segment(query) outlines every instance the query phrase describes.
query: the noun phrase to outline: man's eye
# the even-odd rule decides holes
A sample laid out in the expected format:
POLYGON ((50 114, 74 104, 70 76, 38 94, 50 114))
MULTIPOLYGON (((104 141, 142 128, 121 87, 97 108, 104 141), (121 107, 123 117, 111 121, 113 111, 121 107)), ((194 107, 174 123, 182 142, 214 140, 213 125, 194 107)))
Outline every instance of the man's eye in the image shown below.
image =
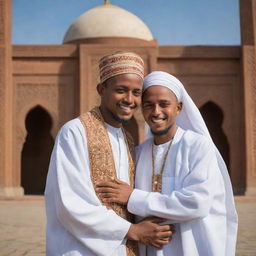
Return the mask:
POLYGON ((162 103, 161 102, 160 107, 165 108, 169 106, 171 104, 166 103, 162 103))
POLYGON ((117 89, 116 92, 120 93, 124 93, 125 92, 124 89, 117 89))
POLYGON ((142 107, 144 109, 149 109, 153 106, 150 104, 143 104, 142 107))
POLYGON ((134 96, 141 96, 141 91, 135 91, 133 92, 134 96))

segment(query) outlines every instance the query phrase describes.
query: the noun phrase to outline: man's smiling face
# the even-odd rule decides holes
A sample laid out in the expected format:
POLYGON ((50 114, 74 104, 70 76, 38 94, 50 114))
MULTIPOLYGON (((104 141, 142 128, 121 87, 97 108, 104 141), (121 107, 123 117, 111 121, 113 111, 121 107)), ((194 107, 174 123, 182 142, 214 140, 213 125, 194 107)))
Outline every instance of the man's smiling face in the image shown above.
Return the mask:
POLYGON ((122 123, 127 121, 131 119, 135 111, 139 106, 141 102, 142 85, 143 81, 138 75, 134 74, 122 74, 113 77, 98 86, 98 91, 101 97, 101 110, 104 120, 111 125, 116 127, 120 127, 122 123))
POLYGON ((153 134, 157 136, 165 135, 172 132, 173 129, 176 125, 176 116, 181 112, 182 104, 178 102, 176 97, 173 92, 164 86, 155 85, 150 87, 143 93, 142 104, 143 115, 153 134))

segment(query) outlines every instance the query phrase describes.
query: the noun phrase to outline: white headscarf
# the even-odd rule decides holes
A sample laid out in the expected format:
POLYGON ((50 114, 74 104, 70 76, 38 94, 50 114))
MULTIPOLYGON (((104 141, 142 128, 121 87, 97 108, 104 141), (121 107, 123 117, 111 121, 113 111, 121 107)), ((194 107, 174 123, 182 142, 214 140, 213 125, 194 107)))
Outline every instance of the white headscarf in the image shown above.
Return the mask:
POLYGON ((176 117, 176 122, 178 126, 185 130, 191 130, 206 136, 211 139, 211 137, 204 121, 198 109, 191 98, 188 94, 183 85, 177 78, 165 72, 159 71, 155 71, 144 77, 143 92, 148 88, 152 86, 157 85, 163 86, 169 89, 176 95, 177 99, 183 103, 182 110, 180 114, 176 117))
POLYGON ((178 100, 183 103, 181 113, 177 116, 176 120, 176 124, 180 127, 185 130, 191 130, 207 137, 211 140, 215 148, 216 155, 218 162, 218 164, 222 174, 225 186, 226 194, 226 206, 228 221, 227 225, 228 229, 228 236, 230 233, 230 238, 237 230, 237 214, 235 208, 234 200, 233 196, 233 192, 229 176, 226 165, 216 146, 214 144, 211 137, 206 125, 203 119, 199 110, 191 98, 188 94, 183 85, 177 78, 165 72, 159 71, 155 71, 144 77, 143 92, 149 87, 158 85, 163 86, 171 90, 176 96, 178 100))

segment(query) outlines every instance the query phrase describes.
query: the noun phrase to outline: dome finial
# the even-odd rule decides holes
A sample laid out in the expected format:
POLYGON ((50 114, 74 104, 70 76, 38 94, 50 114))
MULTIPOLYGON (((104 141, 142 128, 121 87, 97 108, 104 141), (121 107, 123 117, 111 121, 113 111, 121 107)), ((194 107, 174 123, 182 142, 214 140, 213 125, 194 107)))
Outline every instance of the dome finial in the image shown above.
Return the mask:
POLYGON ((106 5, 110 4, 110 0, 104 0, 105 4, 106 5))

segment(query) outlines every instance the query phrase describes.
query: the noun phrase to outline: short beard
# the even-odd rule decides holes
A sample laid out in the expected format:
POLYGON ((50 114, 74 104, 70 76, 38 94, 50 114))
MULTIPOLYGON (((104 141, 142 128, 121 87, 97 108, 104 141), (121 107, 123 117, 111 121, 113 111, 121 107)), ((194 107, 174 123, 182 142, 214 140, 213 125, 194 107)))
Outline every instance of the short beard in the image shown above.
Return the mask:
POLYGON ((129 119, 125 120, 127 119, 122 119, 112 113, 112 116, 115 121, 121 124, 126 124, 131 120, 129 119))
POLYGON ((155 136, 159 136, 166 135, 169 131, 171 127, 171 126, 170 126, 165 129, 160 131, 154 132, 151 128, 151 133, 155 136))

